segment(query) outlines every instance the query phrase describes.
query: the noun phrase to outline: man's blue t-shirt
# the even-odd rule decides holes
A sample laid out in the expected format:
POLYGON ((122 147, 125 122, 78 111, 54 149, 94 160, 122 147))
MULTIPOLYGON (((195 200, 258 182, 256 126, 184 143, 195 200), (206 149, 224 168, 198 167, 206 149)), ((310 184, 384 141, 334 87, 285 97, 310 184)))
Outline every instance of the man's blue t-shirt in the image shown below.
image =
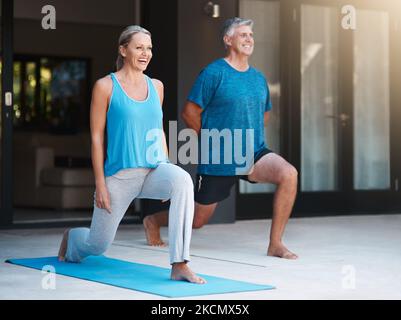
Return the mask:
POLYGON ((199 136, 199 156, 198 174, 230 176, 245 174, 253 163, 253 157, 266 147, 264 132, 264 113, 271 109, 270 95, 266 79, 261 72, 252 67, 242 72, 235 69, 225 60, 221 58, 213 62, 201 71, 192 88, 187 100, 199 105, 202 109, 201 118, 201 132, 199 136), (252 164, 244 158, 252 159, 252 164))

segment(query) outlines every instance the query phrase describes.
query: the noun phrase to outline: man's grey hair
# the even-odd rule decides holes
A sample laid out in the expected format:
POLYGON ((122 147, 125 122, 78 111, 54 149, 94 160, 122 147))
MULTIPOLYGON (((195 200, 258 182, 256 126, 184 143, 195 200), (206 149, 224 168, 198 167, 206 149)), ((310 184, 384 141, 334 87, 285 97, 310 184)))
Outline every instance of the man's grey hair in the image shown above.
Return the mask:
POLYGON ((227 34, 227 36, 231 36, 233 35, 236 28, 242 26, 250 26, 252 29, 254 24, 253 20, 249 19, 243 19, 238 17, 234 17, 226 20, 223 25, 222 34, 222 40, 225 47, 226 49, 227 47, 224 41, 224 38, 227 34))

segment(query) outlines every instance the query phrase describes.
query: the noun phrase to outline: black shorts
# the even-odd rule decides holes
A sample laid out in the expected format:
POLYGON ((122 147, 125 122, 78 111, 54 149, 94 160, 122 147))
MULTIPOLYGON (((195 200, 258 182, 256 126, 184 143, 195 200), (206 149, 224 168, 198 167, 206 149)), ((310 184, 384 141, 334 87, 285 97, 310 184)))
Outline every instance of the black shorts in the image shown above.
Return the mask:
MULTIPOLYGON (((247 181, 251 183, 257 183, 249 180, 247 175, 231 176, 218 176, 201 174, 197 174, 194 193, 195 193, 195 200, 196 202, 204 205, 219 202, 229 197, 232 186, 234 186, 239 179, 247 181)), ((259 160, 265 155, 274 151, 270 150, 266 148, 256 154, 254 158, 254 164, 259 160)))

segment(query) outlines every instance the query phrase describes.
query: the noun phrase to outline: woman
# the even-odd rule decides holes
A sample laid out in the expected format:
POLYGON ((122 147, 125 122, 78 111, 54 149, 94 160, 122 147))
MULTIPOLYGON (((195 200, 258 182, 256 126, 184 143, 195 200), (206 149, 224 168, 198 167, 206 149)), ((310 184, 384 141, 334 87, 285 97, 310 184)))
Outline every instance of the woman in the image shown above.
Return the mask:
POLYGON ((151 33, 140 26, 129 26, 120 34, 117 63, 117 72, 98 80, 93 87, 90 118, 92 145, 92 161, 96 184, 94 211, 90 229, 86 228, 77 228, 65 231, 59 253, 59 261, 78 262, 90 255, 99 255, 105 252, 114 239, 118 226, 133 198, 171 199, 169 219, 170 259, 172 266, 171 279, 203 284, 205 280, 195 275, 186 264, 190 260, 189 251, 194 208, 193 185, 190 175, 179 167, 168 162, 166 141, 162 128, 162 119, 163 85, 161 81, 147 77, 144 73, 152 57, 151 33), (107 133, 107 154, 104 153, 104 139, 105 129, 107 133), (160 137, 154 136, 154 132, 161 132, 160 137))

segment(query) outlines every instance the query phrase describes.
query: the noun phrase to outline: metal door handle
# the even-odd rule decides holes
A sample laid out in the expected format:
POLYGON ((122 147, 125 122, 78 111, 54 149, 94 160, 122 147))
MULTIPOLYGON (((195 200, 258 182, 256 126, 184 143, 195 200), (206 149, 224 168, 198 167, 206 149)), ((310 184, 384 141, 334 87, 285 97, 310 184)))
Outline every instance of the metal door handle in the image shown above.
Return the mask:
POLYGON ((344 122, 348 120, 349 120, 350 116, 348 114, 342 113, 338 115, 326 115, 327 118, 331 118, 338 119, 344 122))
POLYGON ((341 121, 341 125, 344 127, 346 126, 347 122, 350 118, 350 116, 349 115, 344 113, 340 113, 339 115, 327 115, 326 117, 335 119, 339 119, 341 121))

